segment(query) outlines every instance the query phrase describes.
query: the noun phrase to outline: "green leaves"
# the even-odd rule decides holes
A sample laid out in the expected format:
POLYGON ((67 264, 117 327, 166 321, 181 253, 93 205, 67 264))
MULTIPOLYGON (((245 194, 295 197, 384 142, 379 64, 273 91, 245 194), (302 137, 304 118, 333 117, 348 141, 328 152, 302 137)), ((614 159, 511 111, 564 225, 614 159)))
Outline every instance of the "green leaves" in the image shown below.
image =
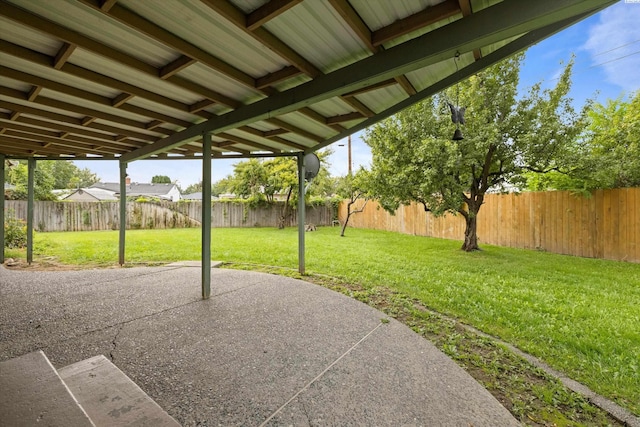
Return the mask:
POLYGON ((475 232, 469 219, 477 216, 486 192, 504 183, 518 183, 525 172, 533 170, 543 172, 569 165, 576 139, 584 125, 585 112, 575 113, 568 97, 572 63, 567 64, 556 87, 543 91, 538 83, 525 95, 517 99, 518 74, 523 55, 516 55, 420 103, 408 108, 367 130, 365 140, 372 150, 373 158, 371 178, 372 188, 384 208, 392 213, 401 204, 407 204, 413 201, 422 203, 436 216, 447 212, 463 214, 466 218, 470 249, 477 249, 475 232), (454 141, 450 140, 456 127, 451 118, 449 104, 466 109, 465 124, 460 127, 465 139, 454 141))

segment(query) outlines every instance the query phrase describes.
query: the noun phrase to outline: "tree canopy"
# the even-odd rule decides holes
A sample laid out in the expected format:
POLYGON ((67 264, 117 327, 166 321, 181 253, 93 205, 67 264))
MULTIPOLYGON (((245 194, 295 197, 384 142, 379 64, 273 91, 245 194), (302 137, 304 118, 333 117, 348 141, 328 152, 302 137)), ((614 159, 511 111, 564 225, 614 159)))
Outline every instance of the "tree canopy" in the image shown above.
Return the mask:
POLYGON ((170 177, 165 175, 156 175, 152 177, 151 182, 151 183, 158 184, 171 184, 172 182, 170 177))
POLYGON ((640 91, 638 91, 627 101, 622 99, 610 100, 605 104, 594 103, 589 110, 587 127, 571 148, 571 161, 566 171, 553 171, 543 174, 527 175, 528 188, 534 190, 570 190, 578 192, 588 192, 595 189, 630 187, 640 186, 640 91))
MULTIPOLYGON (((233 175, 227 178, 227 189, 240 198, 271 202, 275 200, 276 195, 281 195, 294 204, 297 199, 296 192, 298 183, 296 158, 291 157, 277 157, 270 159, 251 159, 239 162, 234 165, 233 175)), ((307 195, 330 196, 335 189, 335 185, 329 174, 327 160, 332 151, 324 150, 317 153, 322 165, 318 174, 309 185, 307 189, 307 195)))
POLYGON ((585 112, 575 112, 567 95, 570 88, 572 61, 566 65, 555 87, 543 90, 538 83, 522 96, 518 97, 519 68, 524 57, 520 54, 501 62, 441 93, 409 108, 368 129, 364 140, 372 149, 372 188, 385 209, 393 213, 401 204, 417 202, 437 216, 448 212, 462 215, 466 221, 465 239, 462 249, 469 251, 478 249, 477 232, 477 217, 487 191, 500 189, 501 185, 521 183, 525 171, 546 172, 564 167, 570 155, 572 145, 583 126, 585 112), (452 121, 449 105, 466 108, 464 124, 460 127, 465 139, 455 141, 451 139, 456 126, 452 121))
MULTIPOLYGON (((93 184, 99 180, 96 174, 92 173, 88 168, 79 169, 73 162, 60 160, 50 161, 45 161, 41 160, 36 162, 36 167, 34 175, 34 196, 36 200, 56 200, 56 196, 51 191, 55 189, 71 189, 87 187, 93 184)), ((18 163, 7 168, 7 181, 16 187, 12 197, 16 199, 27 199, 28 166, 26 161, 19 161, 18 163)))

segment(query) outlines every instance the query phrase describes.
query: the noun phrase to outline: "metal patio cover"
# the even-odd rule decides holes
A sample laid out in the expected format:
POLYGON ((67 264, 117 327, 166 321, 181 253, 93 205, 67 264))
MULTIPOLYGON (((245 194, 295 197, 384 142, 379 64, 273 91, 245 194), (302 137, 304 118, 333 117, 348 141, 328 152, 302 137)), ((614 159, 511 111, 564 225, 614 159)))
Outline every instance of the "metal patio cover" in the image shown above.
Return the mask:
POLYGON ((255 155, 281 155, 315 151, 431 95, 609 5, 611 0, 270 0, 0 0, 0 154, 8 158, 101 158, 128 161, 151 157, 188 158, 202 156, 202 133, 212 134, 212 157, 249 157, 255 155), (456 72, 455 53, 460 55, 456 72))

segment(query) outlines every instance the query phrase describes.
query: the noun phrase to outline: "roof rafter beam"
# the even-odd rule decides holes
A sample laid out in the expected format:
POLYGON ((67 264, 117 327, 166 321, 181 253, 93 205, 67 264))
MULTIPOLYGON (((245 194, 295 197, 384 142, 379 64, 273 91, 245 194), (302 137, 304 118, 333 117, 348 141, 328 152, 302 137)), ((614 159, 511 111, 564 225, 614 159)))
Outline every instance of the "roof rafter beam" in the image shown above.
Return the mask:
MULTIPOLYGON (((138 59, 94 40, 90 38, 15 6, 5 2, 0 2, 0 15, 31 28, 70 44, 72 44, 111 60, 124 65, 152 77, 158 78, 159 69, 138 59)), ((208 98, 212 100, 234 108, 238 105, 236 101, 216 92, 178 76, 174 75, 164 79, 181 88, 208 98)), ((63 70, 72 64, 66 63, 60 68, 63 70)), ((139 96, 135 91, 123 90, 139 96)), ((171 103, 177 102, 166 98, 171 103)), ((114 8, 119 6, 114 4, 114 8)))
POLYGON ((246 25, 247 18, 245 14, 233 4, 227 0, 200 0, 207 6, 252 37, 269 48, 283 58, 309 76, 315 77, 323 73, 311 63, 281 40, 265 29, 260 27, 250 31, 246 25))
POLYGON ((371 41, 374 46, 379 46, 391 40, 442 20, 460 13, 461 11, 457 0, 447 0, 442 3, 427 8, 420 12, 397 21, 372 33, 371 41))
POLYGON ((193 64, 198 61, 186 55, 181 55, 180 57, 168 64, 164 66, 159 70, 158 75, 161 79, 165 80, 170 77, 182 70, 193 64))
MULTIPOLYGON (((98 118, 140 129, 146 129, 146 123, 120 116, 107 113, 102 111, 80 106, 56 99, 44 97, 39 97, 33 101, 34 103, 81 114, 94 118, 98 118)), ((22 91, 0 86, 0 94, 18 99, 26 100, 27 96, 22 91)), ((170 135, 175 131, 158 127, 155 131, 161 134, 170 135)))
POLYGON ((138 142, 134 144, 130 143, 126 144, 117 142, 106 142, 111 140, 96 139, 73 135, 69 132, 60 133, 54 130, 50 130, 24 125, 18 122, 0 122, 0 127, 7 129, 12 129, 24 133, 45 136, 55 138, 59 138, 70 141, 76 141, 91 145, 98 145, 120 150, 124 147, 137 148, 141 147, 143 144, 138 142))
POLYGON ((376 114, 371 110, 363 103, 357 99, 353 96, 342 96, 341 99, 353 108, 358 112, 367 117, 370 117, 376 114))
MULTIPOLYGON (((75 65, 70 63, 65 63, 59 71, 67 75, 87 80, 96 83, 155 102, 161 105, 170 107, 180 111, 188 112, 189 106, 174 100, 140 88, 136 86, 75 65)), ((19 58, 26 61, 46 67, 50 67, 51 58, 46 55, 0 39, 0 51, 19 58)))
POLYGON ((370 118, 330 138, 307 152, 312 152, 323 148, 352 134, 375 124, 412 105, 434 95, 459 82, 489 67, 510 56, 527 48, 543 39, 572 25, 593 13, 598 9, 585 12, 533 30, 491 53, 481 58, 470 65, 459 70, 453 74, 426 88, 412 96, 370 118))
POLYGON ((123 160, 128 161, 146 157, 182 145, 188 140, 206 132, 217 133, 260 120, 288 113, 324 100, 416 70, 453 57, 456 52, 465 52, 528 32, 586 11, 593 11, 602 7, 602 2, 595 0, 541 0, 523 3, 519 0, 506 0, 502 2, 409 41, 286 91, 193 126, 136 151, 123 155, 123 160), (508 27, 503 24, 509 22, 508 27))
MULTIPOLYGON (((471 5, 470 0, 458 0, 458 3, 463 17, 465 17, 469 16, 473 13, 471 5)), ((478 48, 473 50, 473 54, 476 61, 482 57, 481 51, 480 48, 478 48)))
POLYGON ((285 121, 281 119, 275 118, 269 118, 264 120, 264 121, 268 123, 279 127, 287 130, 292 133, 294 133, 317 142, 321 142, 325 139, 310 132, 300 128, 285 121))
POLYGON ((41 153, 46 154, 54 154, 58 155, 67 154, 69 150, 60 149, 53 147, 47 147, 45 143, 29 140, 6 136, 4 135, 0 135, 0 141, 2 144, 15 149, 22 149, 27 153, 33 155, 41 153))
POLYGON ((329 119, 311 108, 307 107, 302 108, 297 111, 314 120, 319 123, 324 124, 328 126, 337 132, 341 132, 345 130, 341 125, 337 124, 331 124, 326 121, 329 119))
MULTIPOLYGON (((251 76, 225 62, 205 51, 175 35, 169 32, 152 22, 119 4, 115 4, 108 12, 102 11, 108 16, 148 36, 157 41, 182 53, 183 56, 196 60, 231 79, 247 87, 255 89, 255 79, 251 76)), ((100 10, 95 0, 81 0, 87 5, 100 10)))
POLYGON ((252 31, 263 25, 270 20, 280 15, 301 2, 303 0, 271 0, 247 15, 246 20, 246 26, 248 30, 252 31))
MULTIPOLYGON (((307 75, 314 78, 324 74, 320 70, 283 42, 268 31, 260 27, 251 31, 247 28, 246 24, 248 17, 239 9, 227 0, 200 0, 219 14, 261 43, 268 47, 290 63, 296 68, 307 75)), ((370 113, 369 109, 361 103, 358 103, 359 109, 370 113)), ((258 78, 256 85, 263 88, 263 82, 258 78)), ((261 79, 266 79, 273 75, 283 72, 283 69, 261 79)), ((318 122, 326 124, 324 119, 318 122)))
POLYGON ((239 144, 246 145, 260 151, 278 152, 282 151, 276 148, 267 146, 253 141, 249 140, 227 133, 219 133, 215 136, 221 138, 231 141, 235 144, 239 144))
POLYGON ((64 42, 62 48, 58 52, 53 60, 52 67, 58 70, 65 64, 77 46, 74 44, 64 42))
POLYGON ((361 120, 365 118, 367 118, 366 117, 359 113, 347 113, 349 114, 345 114, 337 116, 327 118, 327 123, 330 124, 340 123, 355 120, 361 120))
MULTIPOLYGON (((341 16, 353 30, 363 43, 366 45, 370 52, 376 53, 385 48, 382 46, 375 46, 372 41, 373 36, 371 31, 369 28, 356 11, 347 0, 330 0, 330 2, 333 7, 341 16)), ((406 77, 405 75, 395 77, 395 80, 405 91, 409 95, 415 94, 416 90, 406 77)))
MULTIPOLYGON (((159 137, 126 129, 99 123, 89 123, 83 124, 85 120, 28 106, 8 102, 0 100, 0 108, 4 108, 26 114, 59 122, 96 129, 111 133, 118 135, 124 135, 144 141, 156 141, 159 137)), ((17 121, 50 128, 58 128, 65 131, 64 126, 59 124, 41 120, 28 118, 21 116, 17 121)), ((82 134, 83 128, 79 129, 70 127, 68 128, 82 134)))
POLYGON ((59 147, 62 149, 68 149, 75 150, 80 149, 98 154, 105 151, 115 154, 120 152, 121 148, 105 147, 101 150, 97 148, 103 146, 97 142, 99 141, 91 142, 76 140, 65 139, 58 137, 19 131, 17 130, 10 130, 5 132, 5 136, 18 138, 36 142, 48 143, 47 147, 59 147))
POLYGON ((275 136, 269 139, 273 140, 271 141, 277 142, 281 144, 290 149, 293 149, 299 151, 304 151, 307 147, 303 145, 293 142, 278 136, 275 136))
POLYGON ((277 83, 302 74, 302 73, 297 67, 291 66, 286 66, 279 70, 259 78, 256 81, 256 87, 260 89, 266 87, 271 86, 277 83))

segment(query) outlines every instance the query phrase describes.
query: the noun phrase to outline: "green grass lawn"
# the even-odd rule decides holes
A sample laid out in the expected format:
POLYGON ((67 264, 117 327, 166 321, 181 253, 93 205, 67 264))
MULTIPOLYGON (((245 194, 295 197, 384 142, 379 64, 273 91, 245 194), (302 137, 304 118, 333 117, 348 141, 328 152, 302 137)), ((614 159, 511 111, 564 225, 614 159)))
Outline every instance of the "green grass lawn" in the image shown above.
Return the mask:
MULTIPOLYGON (((486 245, 481 252, 465 253, 459 250, 460 242, 368 230, 348 229, 346 238, 339 237, 339 228, 324 227, 306 235, 307 272, 330 275, 367 288, 382 287, 391 289, 418 300, 427 307, 453 317, 513 344, 640 415, 640 265, 627 263, 571 257, 542 252, 504 248, 486 245)), ((250 263, 297 268, 297 229, 247 228, 243 229, 213 229, 212 234, 212 259, 230 262, 250 263)), ((34 253, 38 256, 50 256, 65 264, 111 265, 117 262, 117 232, 36 233, 34 253)), ((127 262, 139 263, 200 259, 200 229, 127 231, 127 262)), ((6 252, 10 257, 17 252, 6 252)))

